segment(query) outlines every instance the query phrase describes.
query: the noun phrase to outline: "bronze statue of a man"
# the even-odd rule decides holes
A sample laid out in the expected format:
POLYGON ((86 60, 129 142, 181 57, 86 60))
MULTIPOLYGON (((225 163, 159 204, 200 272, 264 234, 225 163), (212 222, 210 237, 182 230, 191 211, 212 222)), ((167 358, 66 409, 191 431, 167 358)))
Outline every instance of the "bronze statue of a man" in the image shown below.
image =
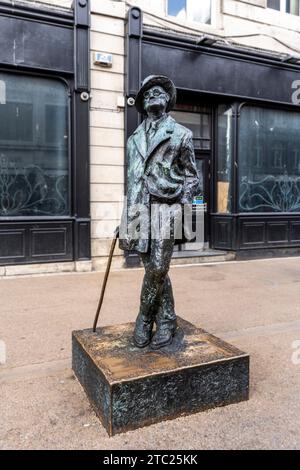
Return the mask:
POLYGON ((172 288, 168 273, 174 245, 177 240, 175 226, 176 213, 184 204, 191 204, 199 186, 199 178, 197 172, 191 131, 176 122, 168 113, 176 101, 176 88, 169 78, 159 75, 152 75, 145 78, 135 100, 135 105, 138 111, 147 116, 128 140, 127 147, 127 204, 124 208, 120 228, 120 248, 124 250, 134 250, 138 253, 145 267, 145 273, 141 292, 140 307, 135 326, 134 335, 135 345, 141 348, 150 344, 151 348, 158 349, 171 343, 177 327, 172 288), (153 335, 154 321, 157 325, 153 335))

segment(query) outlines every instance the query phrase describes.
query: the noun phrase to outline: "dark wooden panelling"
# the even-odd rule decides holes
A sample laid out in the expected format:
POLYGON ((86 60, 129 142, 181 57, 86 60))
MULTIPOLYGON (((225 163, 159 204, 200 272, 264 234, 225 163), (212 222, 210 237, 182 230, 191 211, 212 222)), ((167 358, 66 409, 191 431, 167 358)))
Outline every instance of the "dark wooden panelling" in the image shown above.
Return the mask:
POLYGON ((211 215, 212 233, 212 247, 216 249, 241 250, 257 250, 270 249, 295 247, 300 246, 300 215, 292 214, 288 215, 272 214, 246 215, 239 214, 232 216, 225 216, 211 215))
POLYGON ((16 230, 12 229, 11 230, 7 229, 7 230, 0 228, 0 261, 10 257, 19 258, 25 258, 25 230, 23 229, 16 230))
POLYGON ((33 228, 35 229, 31 229, 31 257, 43 257, 47 255, 58 256, 67 256, 67 232, 66 228, 56 229, 39 229, 33 228))
POLYGON ((300 243, 300 221, 298 222, 290 221, 290 241, 292 242, 296 242, 300 243))
POLYGON ((77 92, 82 91, 88 91, 90 87, 89 82, 89 36, 90 15, 89 0, 74 0, 75 14, 74 42, 75 44, 75 60, 74 64, 75 74, 75 88, 77 92))
POLYGON ((81 90, 84 91, 89 88, 89 61, 86 52, 88 49, 88 30, 79 28, 77 28, 76 41, 76 48, 77 60, 75 65, 77 74, 76 75, 76 87, 77 91, 81 90))
POLYGON ((283 222, 267 222, 266 227, 267 225, 267 238, 266 242, 269 243, 288 243, 288 233, 289 223, 290 222, 287 221, 283 222))
POLYGON ((73 220, 66 220, 62 222, 55 221, 39 222, 12 222, 8 225, 0 224, 0 265, 10 264, 37 263, 51 261, 68 261, 73 260, 73 220))
POLYGON ((241 250, 268 248, 273 247, 279 247, 300 246, 300 216, 296 214, 285 215, 277 214, 241 215, 242 214, 236 216, 237 220, 238 220, 236 236, 238 241, 237 248, 241 250))
POLYGON ((233 247, 233 234, 232 217, 227 217, 211 216, 212 231, 211 229, 212 237, 212 247, 218 249, 226 249, 231 250, 233 247))
POLYGON ((85 260, 90 259, 91 254, 90 251, 90 219, 77 219, 75 225, 75 258, 78 260, 85 260))
POLYGON ((241 247, 245 247, 250 244, 251 245, 260 245, 265 243, 265 222, 245 222, 241 224, 241 247))

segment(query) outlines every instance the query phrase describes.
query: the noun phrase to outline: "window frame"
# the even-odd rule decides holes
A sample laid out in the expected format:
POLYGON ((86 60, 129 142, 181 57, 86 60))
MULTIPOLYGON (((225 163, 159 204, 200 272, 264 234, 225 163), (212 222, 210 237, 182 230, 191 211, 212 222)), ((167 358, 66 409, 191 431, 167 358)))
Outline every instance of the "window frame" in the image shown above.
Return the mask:
MULTIPOLYGON (((201 116, 208 116, 208 122, 209 136, 208 138, 202 137, 196 137, 195 138, 193 134, 193 140, 195 152, 201 153, 211 152, 212 148, 212 114, 208 107, 204 105, 202 106, 192 106, 192 109, 188 109, 188 107, 183 107, 179 104, 180 105, 175 105, 175 107, 171 110, 170 114, 172 117, 172 112, 177 112, 194 114, 199 116, 199 129, 201 126, 201 116), (207 142, 209 146, 207 148, 200 145, 204 142, 207 142), (197 145, 197 141, 201 142, 200 143, 199 148, 197 145), (207 108, 207 112, 204 111, 203 108, 207 108)), ((188 127, 185 122, 182 126, 188 127)), ((181 122, 178 120, 177 118, 177 122, 181 122)))
POLYGON ((214 185, 214 202, 213 209, 214 213, 223 216, 232 216, 236 211, 235 207, 236 199, 236 177, 235 172, 236 168, 235 164, 236 154, 235 130, 236 122, 236 101, 227 101, 223 100, 217 104, 215 111, 214 134, 215 137, 213 146, 214 174, 213 187, 214 185), (228 109, 225 111, 231 110, 231 126, 230 133, 231 147, 230 152, 229 183, 230 209, 226 211, 219 211, 219 186, 218 188, 220 163, 219 156, 220 130, 219 123, 219 108, 226 105, 228 109))
MULTIPOLYGON (((209 0, 211 1, 210 22, 211 23, 203 23, 198 21, 192 20, 188 18, 186 6, 185 9, 186 11, 184 20, 182 20, 186 23, 191 23, 195 25, 210 27, 216 27, 216 23, 217 13, 219 10, 219 0, 209 0)), ((178 21, 177 17, 176 16, 168 15, 168 4, 169 0, 165 0, 165 6, 164 11, 165 9, 165 15, 167 18, 171 18, 176 21, 178 21)), ((185 0, 186 3, 187 0, 185 0)))
POLYGON ((299 1, 298 14, 294 14, 294 13, 287 12, 287 0, 280 0, 280 9, 278 10, 274 8, 267 6, 267 8, 272 10, 275 11, 279 11, 277 12, 282 13, 294 16, 300 16, 300 3, 299 1))

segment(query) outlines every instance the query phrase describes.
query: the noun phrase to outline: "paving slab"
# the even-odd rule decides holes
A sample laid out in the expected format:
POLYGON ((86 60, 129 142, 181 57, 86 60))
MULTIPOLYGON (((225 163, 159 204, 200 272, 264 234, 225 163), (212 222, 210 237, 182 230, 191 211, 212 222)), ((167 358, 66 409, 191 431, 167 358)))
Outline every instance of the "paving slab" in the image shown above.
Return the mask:
MULTIPOLYGON (((239 449, 300 449, 300 359, 296 346, 300 340, 300 309, 299 302, 300 262, 298 258, 290 258, 198 266, 173 267, 171 272, 178 314, 189 321, 228 341, 251 356, 250 369, 250 401, 182 417, 109 438, 91 408, 85 395, 70 368, 71 330, 91 327, 103 274, 91 273, 0 279, 0 339, 7 343, 7 363, 0 366, 0 383, 1 391, 0 412, 1 418, 0 449, 239 449)), ((133 321, 137 312, 139 300, 139 290, 142 280, 143 270, 127 270, 112 273, 108 283, 107 292, 99 325, 115 324, 133 321)))

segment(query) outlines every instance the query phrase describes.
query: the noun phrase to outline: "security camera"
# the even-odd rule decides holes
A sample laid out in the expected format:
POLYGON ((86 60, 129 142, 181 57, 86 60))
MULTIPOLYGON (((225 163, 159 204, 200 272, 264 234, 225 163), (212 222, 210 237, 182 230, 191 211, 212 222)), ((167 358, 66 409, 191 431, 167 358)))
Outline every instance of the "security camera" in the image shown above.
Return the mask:
POLYGON ((88 101, 90 96, 88 92, 82 92, 80 96, 81 100, 84 101, 88 101))
POLYGON ((134 106, 135 102, 135 99, 133 97, 129 97, 127 100, 127 104, 130 106, 134 106))

